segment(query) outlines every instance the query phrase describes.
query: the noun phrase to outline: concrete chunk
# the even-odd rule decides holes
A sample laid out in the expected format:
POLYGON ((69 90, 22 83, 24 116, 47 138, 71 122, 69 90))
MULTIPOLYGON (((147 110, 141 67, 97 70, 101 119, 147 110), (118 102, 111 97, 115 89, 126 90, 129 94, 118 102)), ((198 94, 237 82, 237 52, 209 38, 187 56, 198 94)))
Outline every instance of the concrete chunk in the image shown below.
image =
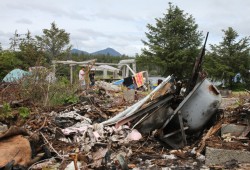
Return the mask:
POLYGON ((221 136, 223 136, 225 134, 230 133, 232 137, 233 136, 237 136, 235 137, 241 136, 241 135, 247 128, 248 127, 243 125, 227 124, 222 124, 221 131, 221 136))
POLYGON ((246 151, 235 150, 231 150, 219 149, 207 147, 206 150, 206 155, 205 153, 206 158, 205 163, 207 166, 216 165, 221 165, 228 161, 232 160, 233 159, 237 160, 240 163, 249 163, 250 161, 250 152, 246 151))
POLYGON ((130 90, 124 91, 124 98, 126 102, 133 102, 135 99, 135 90, 131 89, 130 90))

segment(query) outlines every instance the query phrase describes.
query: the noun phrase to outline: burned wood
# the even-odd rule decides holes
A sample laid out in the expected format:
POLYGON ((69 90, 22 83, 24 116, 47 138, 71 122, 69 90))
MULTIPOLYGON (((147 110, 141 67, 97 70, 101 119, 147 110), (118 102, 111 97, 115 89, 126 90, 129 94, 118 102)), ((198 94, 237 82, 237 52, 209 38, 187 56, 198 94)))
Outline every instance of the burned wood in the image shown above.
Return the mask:
POLYGON ((204 149, 206 145, 206 140, 217 132, 221 127, 222 123, 220 122, 218 123, 214 126, 210 128, 206 134, 202 139, 196 152, 196 154, 200 154, 204 149))
POLYGON ((205 52, 206 44, 209 33, 208 31, 207 33, 204 44, 201 50, 200 54, 196 59, 196 60, 193 70, 191 78, 190 78, 186 92, 186 95, 188 95, 192 90, 195 86, 197 82, 199 74, 199 73, 201 70, 202 65, 204 56, 205 56, 205 52))

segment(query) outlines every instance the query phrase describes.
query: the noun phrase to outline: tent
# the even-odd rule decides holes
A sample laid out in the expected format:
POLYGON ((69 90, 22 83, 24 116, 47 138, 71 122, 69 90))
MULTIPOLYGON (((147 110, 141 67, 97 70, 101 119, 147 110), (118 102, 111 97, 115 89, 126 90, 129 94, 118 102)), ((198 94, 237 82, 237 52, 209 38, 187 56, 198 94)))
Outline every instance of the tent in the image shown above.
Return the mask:
POLYGON ((15 69, 13 70, 6 75, 3 79, 3 82, 12 82, 17 81, 23 78, 24 76, 29 75, 32 73, 19 69, 15 69))
POLYGON ((97 71, 101 71, 106 70, 112 72, 118 72, 121 70, 114 67, 107 65, 101 65, 99 66, 93 66, 91 70, 97 71))
POLYGON ((117 76, 117 74, 120 70, 114 67, 107 65, 101 65, 99 66, 93 66, 91 70, 94 71, 103 71, 103 78, 107 78, 108 76, 107 77, 108 72, 112 72, 113 73, 113 77, 116 78, 117 76))

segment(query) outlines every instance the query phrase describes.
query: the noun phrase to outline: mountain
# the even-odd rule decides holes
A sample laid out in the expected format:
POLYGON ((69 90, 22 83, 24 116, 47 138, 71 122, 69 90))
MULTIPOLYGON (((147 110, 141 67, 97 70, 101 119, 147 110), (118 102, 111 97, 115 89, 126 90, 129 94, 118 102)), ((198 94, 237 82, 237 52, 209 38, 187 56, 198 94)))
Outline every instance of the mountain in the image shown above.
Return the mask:
POLYGON ((83 54, 98 55, 104 55, 117 56, 121 56, 121 54, 115 50, 111 48, 108 48, 101 50, 91 53, 89 53, 85 51, 79 50, 74 48, 74 49, 71 50, 71 53, 78 54, 83 54))
POLYGON ((117 56, 121 56, 121 54, 115 50, 111 48, 107 48, 105 49, 91 53, 93 55, 104 55, 117 56))
POLYGON ((74 49, 71 50, 71 53, 78 54, 90 54, 88 52, 80 50, 74 48, 74 49))

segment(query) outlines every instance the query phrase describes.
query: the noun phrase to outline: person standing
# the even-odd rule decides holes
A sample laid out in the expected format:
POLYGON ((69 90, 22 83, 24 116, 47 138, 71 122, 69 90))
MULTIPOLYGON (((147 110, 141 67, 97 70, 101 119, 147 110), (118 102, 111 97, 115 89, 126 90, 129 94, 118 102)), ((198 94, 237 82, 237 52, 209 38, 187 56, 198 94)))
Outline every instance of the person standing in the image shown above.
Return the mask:
POLYGON ((86 84, 85 81, 85 73, 84 68, 83 66, 79 72, 79 77, 80 87, 84 88, 86 84))
POLYGON ((90 86, 94 86, 95 82, 95 77, 94 79, 95 74, 93 70, 92 69, 89 75, 90 82, 90 86))

